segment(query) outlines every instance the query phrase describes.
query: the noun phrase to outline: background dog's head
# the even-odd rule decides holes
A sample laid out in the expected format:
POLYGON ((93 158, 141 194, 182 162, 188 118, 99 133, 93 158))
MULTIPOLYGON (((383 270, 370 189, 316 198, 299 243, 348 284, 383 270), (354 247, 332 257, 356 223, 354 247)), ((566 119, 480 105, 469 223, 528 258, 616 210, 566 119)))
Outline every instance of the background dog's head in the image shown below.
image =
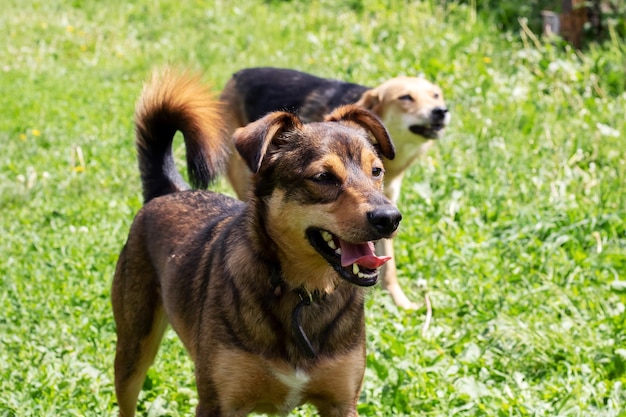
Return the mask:
POLYGON ((384 169, 380 156, 393 160, 395 150, 387 131, 378 118, 370 112, 356 106, 346 106, 336 110, 323 122, 304 124, 293 114, 282 112, 272 113, 234 133, 235 146, 253 173, 253 199, 261 202, 266 230, 275 245, 285 274, 290 277, 293 285, 303 285, 310 290, 330 291, 337 283, 337 275, 360 286, 373 285, 377 281, 378 269, 387 259, 373 254, 373 241, 391 237, 397 229, 401 216, 398 210, 382 193, 384 169), (314 282, 298 282, 306 277, 320 277, 314 282))
POLYGON ((401 129, 423 137, 427 139, 437 139, 442 135, 444 128, 450 123, 450 114, 446 106, 441 89, 436 85, 423 78, 401 76, 389 80, 377 87, 367 91, 356 104, 371 110, 381 117, 394 136, 401 129))

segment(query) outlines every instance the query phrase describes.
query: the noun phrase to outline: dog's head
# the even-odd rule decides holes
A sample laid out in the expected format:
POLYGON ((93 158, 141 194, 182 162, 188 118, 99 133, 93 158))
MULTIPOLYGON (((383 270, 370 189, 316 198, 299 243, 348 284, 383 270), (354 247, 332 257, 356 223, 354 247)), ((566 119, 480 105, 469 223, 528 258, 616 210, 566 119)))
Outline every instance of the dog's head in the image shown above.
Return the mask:
POLYGON ((450 121, 450 114, 446 106, 441 89, 424 78, 410 77, 397 77, 387 81, 379 86, 367 91, 356 104, 372 111, 380 116, 395 137, 399 130, 407 131, 427 139, 435 139, 439 138, 450 121))
POLYGON ((393 160, 395 149, 385 128, 374 114, 356 106, 346 106, 336 110, 323 122, 304 124, 293 114, 282 112, 273 113, 236 131, 234 139, 238 151, 254 174, 254 203, 259 205, 260 219, 275 245, 285 277, 294 286, 304 285, 309 290, 331 291, 337 283, 337 275, 355 285, 368 286, 376 284, 379 269, 389 258, 375 256, 373 241, 393 236, 401 219, 401 214, 382 192, 384 169, 380 156, 393 160))

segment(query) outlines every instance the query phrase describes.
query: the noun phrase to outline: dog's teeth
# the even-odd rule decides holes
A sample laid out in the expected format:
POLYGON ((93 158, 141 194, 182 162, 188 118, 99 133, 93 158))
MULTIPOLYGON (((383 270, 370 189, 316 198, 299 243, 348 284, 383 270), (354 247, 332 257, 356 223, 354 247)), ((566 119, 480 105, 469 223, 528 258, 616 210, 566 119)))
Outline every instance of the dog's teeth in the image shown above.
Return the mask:
POLYGON ((341 255, 342 253, 341 248, 337 248, 336 250, 335 248, 335 252, 337 255, 341 255))
POLYGON ((358 273, 357 276, 362 279, 369 279, 374 277, 377 276, 378 272, 378 268, 377 270, 371 273, 367 273, 361 272, 358 273))
POLYGON ((335 250, 337 249, 337 247, 333 240, 332 239, 329 241, 327 241, 328 246, 332 249, 335 250))
POLYGON ((333 240, 332 236, 329 232, 325 231, 321 231, 320 233, 322 237, 326 242, 330 242, 333 240))
POLYGON ((359 266, 355 263, 354 265, 353 263, 353 274, 358 275, 360 272, 359 266))

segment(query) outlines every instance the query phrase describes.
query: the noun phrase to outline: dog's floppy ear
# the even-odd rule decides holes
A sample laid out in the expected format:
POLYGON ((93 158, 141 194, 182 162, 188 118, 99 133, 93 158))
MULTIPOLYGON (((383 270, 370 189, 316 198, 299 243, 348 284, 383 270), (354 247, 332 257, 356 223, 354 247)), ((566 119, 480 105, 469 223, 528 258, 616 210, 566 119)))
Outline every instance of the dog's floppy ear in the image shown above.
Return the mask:
POLYGON ((367 90, 355 104, 356 105, 364 108, 373 112, 379 116, 382 116, 382 101, 379 96, 378 89, 371 89, 367 90))
POLYGON ((395 156, 395 147, 387 130, 378 117, 371 112, 355 105, 347 105, 338 108, 325 117, 325 121, 348 122, 355 123, 366 130, 371 133, 375 141, 374 144, 379 150, 380 154, 386 158, 392 160, 395 156))
POLYGON ((272 140, 285 131, 303 127, 298 117, 291 113, 285 112, 273 112, 256 121, 236 130, 233 137, 236 149, 242 157, 251 171, 256 174, 259 171, 262 161, 272 140))

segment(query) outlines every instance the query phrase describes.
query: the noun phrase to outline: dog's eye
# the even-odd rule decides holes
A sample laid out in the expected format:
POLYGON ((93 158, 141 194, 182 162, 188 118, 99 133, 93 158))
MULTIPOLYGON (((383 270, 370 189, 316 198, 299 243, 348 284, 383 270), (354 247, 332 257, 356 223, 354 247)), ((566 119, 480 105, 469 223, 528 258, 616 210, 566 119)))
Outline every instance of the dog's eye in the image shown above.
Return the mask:
POLYGON ((411 95, 407 94, 408 95, 405 95, 398 97, 398 100, 409 101, 411 102, 414 101, 413 97, 411 95))
POLYGON ((324 184, 334 184, 338 182, 337 178, 333 173, 329 172, 323 172, 317 174, 312 177, 311 176, 311 180, 317 183, 324 184))
POLYGON ((440 95, 438 93, 434 93, 433 96, 435 99, 439 99, 440 95))
POLYGON ((374 167, 372 170, 372 175, 374 178, 378 178, 382 176, 383 174, 383 169, 379 167, 374 167))

